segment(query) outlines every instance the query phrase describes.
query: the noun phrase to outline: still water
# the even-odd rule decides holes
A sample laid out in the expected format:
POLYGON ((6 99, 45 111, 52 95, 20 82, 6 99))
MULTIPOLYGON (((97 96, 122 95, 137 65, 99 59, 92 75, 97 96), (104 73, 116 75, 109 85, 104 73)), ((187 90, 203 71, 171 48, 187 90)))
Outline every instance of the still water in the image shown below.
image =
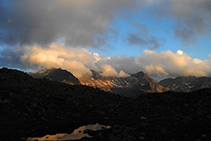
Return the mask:
POLYGON ((67 140, 77 140, 82 138, 85 137, 91 138, 93 136, 89 136, 89 135, 84 133, 84 130, 88 130, 87 129, 95 131, 100 130, 108 129, 112 127, 110 126, 101 125, 97 123, 95 124, 91 124, 86 126, 82 126, 74 130, 74 132, 70 134, 62 133, 61 133, 54 135, 47 135, 43 137, 30 137, 26 140, 29 141, 33 141, 37 140, 35 141, 54 140, 58 141, 67 140))

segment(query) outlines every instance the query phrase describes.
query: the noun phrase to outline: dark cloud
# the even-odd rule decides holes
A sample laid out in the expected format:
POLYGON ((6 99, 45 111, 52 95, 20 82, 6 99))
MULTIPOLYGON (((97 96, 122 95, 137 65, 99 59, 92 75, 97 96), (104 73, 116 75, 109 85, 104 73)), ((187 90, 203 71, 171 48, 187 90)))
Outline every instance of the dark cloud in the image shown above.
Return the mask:
POLYGON ((128 41, 130 45, 137 45, 141 47, 146 47, 150 49, 154 49, 152 50, 159 48, 160 46, 160 45, 159 41, 156 37, 152 36, 148 39, 144 39, 138 35, 134 34, 129 34, 127 40, 128 41))
POLYGON ((154 2, 150 5, 154 8, 147 9, 147 13, 154 18, 156 18, 159 20, 168 19, 173 30, 175 38, 179 39, 185 43, 193 43, 195 42, 197 37, 200 36, 205 33, 210 33, 211 29, 210 30, 211 12, 211 1, 209 0, 159 0, 154 2), (174 22, 173 24, 170 22, 174 22))
POLYGON ((205 20, 201 17, 197 16, 190 16, 192 17, 187 17, 187 19, 185 19, 182 23, 178 23, 176 27, 175 28, 175 37, 180 39, 184 42, 191 43, 191 42, 195 42, 196 38, 196 36, 201 35, 199 34, 206 33, 208 30, 209 32, 209 29, 206 24, 207 24, 205 20))
POLYGON ((28 0, 8 0, 0 3, 0 42, 3 44, 15 45, 18 44, 22 45, 29 44, 27 45, 35 44, 46 45, 50 43, 54 42, 61 38, 65 38, 66 42, 70 45, 75 47, 79 46, 82 47, 86 46, 95 47, 97 46, 93 43, 93 39, 97 34, 101 34, 106 32, 108 23, 112 20, 113 14, 118 13, 119 10, 124 7, 132 7, 135 1, 133 1, 121 0, 123 1, 115 0, 100 1, 96 0, 85 0, 87 1, 79 0, 32 0, 34 1, 28 0))
POLYGON ((134 21, 133 21, 131 25, 133 26, 135 30, 133 32, 129 32, 127 35, 126 40, 127 43, 128 41, 129 45, 134 45, 144 48, 152 49, 153 50, 159 48, 164 40, 164 39, 153 36, 153 32, 150 31, 148 27, 144 24, 134 21))

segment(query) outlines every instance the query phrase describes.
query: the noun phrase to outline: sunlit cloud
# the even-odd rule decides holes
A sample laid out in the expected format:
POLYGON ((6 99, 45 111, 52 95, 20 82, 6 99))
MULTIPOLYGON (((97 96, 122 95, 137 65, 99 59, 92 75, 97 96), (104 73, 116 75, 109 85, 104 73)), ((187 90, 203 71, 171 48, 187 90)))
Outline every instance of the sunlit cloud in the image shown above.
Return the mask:
POLYGON ((162 76, 163 75, 168 76, 169 74, 161 67, 160 66, 146 65, 144 69, 146 73, 150 75, 151 76, 162 76))
POLYGON ((84 74, 87 73, 91 75, 90 69, 91 71, 91 69, 103 71, 102 75, 107 76, 125 77, 130 76, 121 70, 119 74, 112 66, 104 64, 101 66, 97 66, 94 64, 103 58, 105 57, 101 56, 97 53, 91 53, 87 51, 89 50, 82 48, 71 48, 67 47, 62 43, 54 43, 47 47, 43 48, 39 46, 33 46, 28 47, 28 46, 24 47, 25 52, 20 57, 20 63, 24 64, 26 68, 33 68, 36 70, 38 70, 46 68, 52 68, 52 67, 65 69, 73 73, 76 77, 80 77, 84 74))
POLYGON ((27 69, 31 69, 37 71, 42 69, 55 67, 65 69, 73 73, 76 77, 80 77, 86 73, 91 74, 90 70, 102 71, 102 75, 107 76, 125 77, 130 76, 130 74, 136 73, 142 71, 146 73, 157 80, 167 77, 184 76, 194 75, 195 76, 211 76, 211 59, 201 60, 197 58, 193 58, 182 50, 179 50, 175 53, 169 50, 161 52, 160 53, 153 50, 145 50, 138 56, 128 56, 124 55, 118 56, 112 56, 108 57, 102 56, 97 53, 92 53, 84 48, 80 48, 68 47, 62 43, 53 43, 47 47, 43 48, 37 45, 31 46, 24 46, 17 50, 11 50, 4 53, 6 55, 1 59, 5 64, 6 66, 10 64, 15 64, 27 69), (19 54, 19 56, 16 55, 19 54))
POLYGON ((136 56, 130 57, 122 56, 116 57, 118 56, 112 56, 108 58, 101 59, 100 61, 96 62, 96 65, 100 65, 105 64, 112 66, 116 71, 118 71, 122 70, 127 73, 135 73, 139 71, 143 71, 150 75, 151 76, 158 79, 161 79, 165 77, 186 76, 192 75, 199 76, 211 76, 210 71, 211 73, 211 64, 208 62, 211 62, 211 59, 205 60, 203 61, 197 58, 191 58, 188 54, 181 50, 179 50, 175 53, 169 50, 158 53, 158 52, 150 50, 144 50, 140 56, 136 56))
POLYGON ((125 72, 121 70, 119 73, 111 66, 106 64, 102 65, 101 67, 103 71, 102 75, 104 76, 108 76, 123 77, 129 77, 130 75, 125 73, 125 72))
MULTIPOLYGON (((99 59, 99 55, 96 53, 92 54, 87 50, 83 48, 67 48, 64 44, 60 43, 54 43, 49 46, 50 47, 43 48, 39 46, 28 47, 27 45, 25 48, 25 52, 20 57, 20 62, 24 64, 25 66, 29 68, 33 68, 37 70, 44 68, 51 68, 53 67, 66 69, 73 73, 75 76, 79 77, 84 73, 90 73, 90 70, 85 66, 88 65, 94 65, 93 63, 99 59)), ((94 68, 94 66, 89 66, 90 68, 94 68)))

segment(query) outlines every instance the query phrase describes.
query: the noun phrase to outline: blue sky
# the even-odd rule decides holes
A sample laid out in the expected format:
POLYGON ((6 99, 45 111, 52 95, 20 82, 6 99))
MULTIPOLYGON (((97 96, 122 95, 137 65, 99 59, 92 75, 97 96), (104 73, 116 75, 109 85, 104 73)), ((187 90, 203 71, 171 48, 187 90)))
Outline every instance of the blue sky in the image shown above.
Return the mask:
MULTIPOLYGON (((187 41, 181 41, 181 39, 175 37, 173 28, 176 24, 173 20, 164 18, 159 20, 155 18, 155 19, 151 18, 146 12, 146 15, 138 17, 139 16, 134 15, 130 15, 130 18, 126 20, 121 18, 115 17, 114 18, 112 22, 107 26, 109 27, 119 31, 118 36, 120 37, 116 39, 111 39, 107 41, 106 45, 101 45, 103 46, 99 49, 91 48, 86 48, 92 52, 97 52, 102 55, 109 56, 116 55, 118 56, 124 54, 129 56, 140 55, 141 52, 146 49, 151 49, 160 52, 164 51, 169 50, 176 53, 178 50, 182 50, 187 53, 192 57, 194 58, 198 58, 202 60, 205 60, 209 58, 208 56, 211 52, 211 46, 210 33, 204 33, 196 36, 191 42, 187 41), (125 38, 127 38, 126 36, 130 33, 142 32, 143 35, 145 31, 137 31, 133 24, 135 22, 141 24, 143 24, 147 29, 150 35, 147 36, 151 35, 157 38, 160 42, 160 43, 159 47, 155 48, 156 49, 151 48, 147 45, 138 44, 134 44, 132 45, 127 42, 125 38), (108 50, 105 49, 107 46, 108 50)), ((211 30, 210 27, 209 25, 209 29, 211 30)), ((111 35, 112 37, 112 33, 110 33, 111 35)), ((142 33, 137 33, 140 34, 142 33)))
POLYGON ((205 0, 130 0, 132 1, 124 0, 86 0, 59 0, 35 0, 37 1, 25 0, 20 1, 14 0, 0 0, 0 67, 4 67, 17 68, 26 71, 37 71, 41 69, 53 67, 60 67, 69 70, 79 77, 83 73, 89 72, 89 68, 102 71, 109 75, 121 76, 140 71, 144 71, 157 80, 169 77, 174 77, 180 75, 211 76, 211 8, 211 0, 205 0))

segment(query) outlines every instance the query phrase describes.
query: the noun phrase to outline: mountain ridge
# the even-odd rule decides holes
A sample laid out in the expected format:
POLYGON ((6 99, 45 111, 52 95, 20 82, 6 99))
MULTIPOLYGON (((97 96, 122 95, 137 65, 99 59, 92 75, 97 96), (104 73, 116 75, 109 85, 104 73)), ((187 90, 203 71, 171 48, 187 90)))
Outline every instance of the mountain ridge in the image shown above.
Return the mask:
POLYGON ((164 79, 159 82, 159 84, 167 88, 172 91, 181 92, 192 92, 196 90, 198 90, 204 88, 211 88, 211 77, 207 77, 203 76, 204 77, 188 76, 179 76, 175 78, 170 78, 164 79))
POLYGON ((136 98, 137 97, 141 94, 157 92, 162 92, 167 91, 167 89, 160 85, 153 79, 143 72, 141 71, 135 74, 130 74, 130 76, 124 77, 107 76, 103 76, 102 72, 93 70, 91 70, 92 74, 92 76, 90 76, 86 74, 79 78, 81 84, 93 87, 96 87, 101 89, 105 91, 111 92, 125 96, 132 97, 136 98))
POLYGON ((72 73, 67 71, 68 70, 63 70, 59 68, 50 68, 52 69, 47 69, 39 71, 36 73, 27 73, 30 75, 34 77, 42 77, 57 81, 64 82, 63 80, 67 80, 65 82, 68 84, 80 84, 96 88, 98 88, 107 92, 111 92, 117 94, 119 94, 125 96, 132 97, 136 98, 137 97, 141 94, 157 92, 163 92, 167 90, 167 89, 161 86, 153 79, 143 72, 141 71, 135 74, 130 74, 130 76, 124 77, 106 76, 105 77, 101 71, 90 70, 92 74, 91 75, 87 73, 83 74, 81 77, 77 78, 72 75, 72 73))
POLYGON ((58 68, 49 68, 51 69, 47 69, 41 70, 36 73, 27 73, 30 75, 32 75, 30 76, 37 78, 35 77, 45 78, 56 81, 58 81, 73 85, 79 85, 81 84, 79 80, 70 72, 66 70, 64 70, 60 68, 56 69, 58 68))

